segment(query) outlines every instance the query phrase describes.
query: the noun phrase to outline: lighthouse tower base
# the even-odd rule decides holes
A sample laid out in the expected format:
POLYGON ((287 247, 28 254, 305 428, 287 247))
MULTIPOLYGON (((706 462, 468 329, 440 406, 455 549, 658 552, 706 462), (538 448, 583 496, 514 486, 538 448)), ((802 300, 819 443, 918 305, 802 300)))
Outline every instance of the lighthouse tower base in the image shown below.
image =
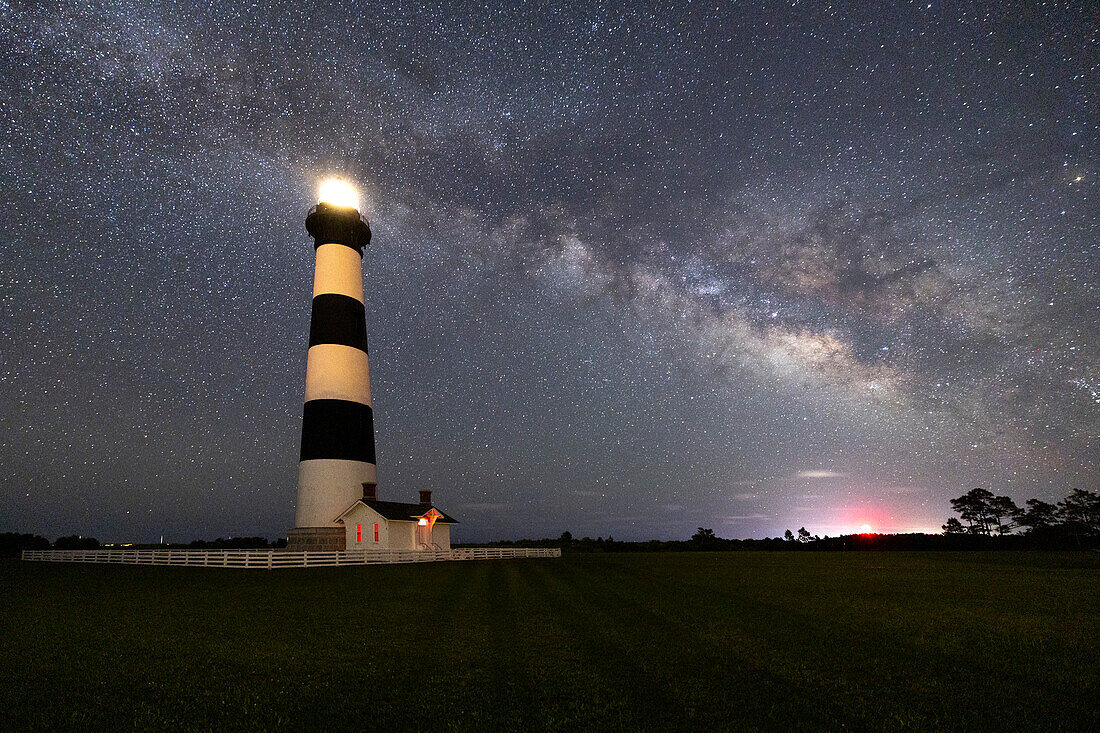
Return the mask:
POLYGON ((344 551, 346 547, 345 527, 340 526, 330 527, 306 527, 289 529, 288 534, 287 551, 301 552, 306 551, 344 551))

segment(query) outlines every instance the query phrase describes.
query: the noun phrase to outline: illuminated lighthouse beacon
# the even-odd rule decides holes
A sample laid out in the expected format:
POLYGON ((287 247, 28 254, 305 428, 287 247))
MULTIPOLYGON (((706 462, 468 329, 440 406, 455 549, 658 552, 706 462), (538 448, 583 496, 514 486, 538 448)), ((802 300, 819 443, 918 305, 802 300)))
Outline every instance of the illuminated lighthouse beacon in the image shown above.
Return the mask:
POLYGON ((295 527, 288 532, 288 551, 374 550, 450 550, 450 526, 456 522, 431 504, 431 491, 421 491, 419 503, 378 501, 375 449, 361 261, 363 250, 372 239, 369 224, 359 216, 357 193, 344 181, 330 180, 321 185, 318 204, 307 216, 306 229, 314 241, 316 258, 306 380, 295 527))

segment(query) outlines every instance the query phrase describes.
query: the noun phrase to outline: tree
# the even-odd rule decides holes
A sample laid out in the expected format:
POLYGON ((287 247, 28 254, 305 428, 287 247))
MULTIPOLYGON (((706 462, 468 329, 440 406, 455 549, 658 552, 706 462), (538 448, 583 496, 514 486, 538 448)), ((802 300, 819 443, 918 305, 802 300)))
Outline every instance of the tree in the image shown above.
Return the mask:
POLYGON ((1017 525, 1026 528, 1028 532, 1047 529, 1057 524, 1059 520, 1060 510, 1056 505, 1035 499, 1030 499, 1026 501, 1027 510, 1018 510, 1015 519, 1017 525))
POLYGON ((54 544, 54 548, 61 550, 90 550, 99 549, 100 543, 95 538, 87 537, 82 537, 78 535, 57 538, 54 544))
POLYGON ((564 531, 559 538, 559 542, 566 544, 572 541, 573 537, 570 531, 564 531))
POLYGON ((721 546, 721 542, 712 529, 708 528, 698 527, 697 531, 691 538, 692 544, 699 549, 717 549, 721 546))
POLYGON ((795 537, 791 530, 787 528, 784 535, 784 540, 793 542, 795 541, 795 537))
POLYGON ((1078 539, 1100 536, 1100 494, 1080 489, 1075 489, 1062 501, 1058 505, 1064 524, 1078 539))
POLYGON ((7 557, 18 557, 23 550, 40 550, 49 549, 50 545, 49 540, 38 535, 13 533, 1 533, 0 538, 0 556, 7 557))
POLYGON ((962 534, 966 532, 966 529, 956 517, 951 517, 942 527, 944 534, 950 535, 957 534, 962 534))
POLYGON ((1014 520, 1021 510, 1009 496, 999 496, 991 499, 988 503, 990 517, 995 524, 995 529, 998 535, 1008 534, 1016 525, 1014 520))
POLYGON ((798 541, 803 543, 811 541, 811 536, 809 532, 803 527, 798 530, 798 541))
POLYGON ((962 496, 955 499, 950 500, 952 507, 968 525, 968 531, 975 534, 990 534, 992 525, 992 516, 989 502, 997 498, 987 490, 979 488, 974 488, 962 496))

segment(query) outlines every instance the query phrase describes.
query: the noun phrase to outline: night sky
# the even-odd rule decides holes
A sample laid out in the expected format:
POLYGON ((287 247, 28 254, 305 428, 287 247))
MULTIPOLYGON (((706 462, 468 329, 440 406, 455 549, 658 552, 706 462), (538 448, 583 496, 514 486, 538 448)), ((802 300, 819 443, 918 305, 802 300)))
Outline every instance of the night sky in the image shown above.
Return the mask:
POLYGON ((0 5, 0 337, 0 531, 93 535, 104 541, 185 540, 235 535, 284 536, 293 521, 314 257, 303 220, 326 176, 355 182, 375 236, 363 259, 381 499, 412 501, 424 487, 459 524, 456 540, 557 536, 684 539, 702 525, 725 537, 773 537, 789 527, 834 536, 868 523, 878 531, 936 530, 951 513, 948 500, 978 485, 1017 499, 1058 500, 1074 487, 1096 490, 1100 473, 1100 152, 1096 101, 1100 15, 1092 3, 911 4, 886 12, 836 3, 514 4, 357 3, 115 2, 0 5))

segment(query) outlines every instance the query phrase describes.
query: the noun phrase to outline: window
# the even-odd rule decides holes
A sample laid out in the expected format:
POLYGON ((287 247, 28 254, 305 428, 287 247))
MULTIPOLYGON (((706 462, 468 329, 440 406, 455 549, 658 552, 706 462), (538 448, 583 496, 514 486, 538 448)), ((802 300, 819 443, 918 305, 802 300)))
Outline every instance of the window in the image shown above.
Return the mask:
POLYGON ((356 527, 356 541, 357 543, 361 543, 362 539, 361 538, 361 524, 357 524, 356 527))
POLYGON ((377 542, 379 541, 379 524, 375 522, 374 527, 374 541, 377 542))

